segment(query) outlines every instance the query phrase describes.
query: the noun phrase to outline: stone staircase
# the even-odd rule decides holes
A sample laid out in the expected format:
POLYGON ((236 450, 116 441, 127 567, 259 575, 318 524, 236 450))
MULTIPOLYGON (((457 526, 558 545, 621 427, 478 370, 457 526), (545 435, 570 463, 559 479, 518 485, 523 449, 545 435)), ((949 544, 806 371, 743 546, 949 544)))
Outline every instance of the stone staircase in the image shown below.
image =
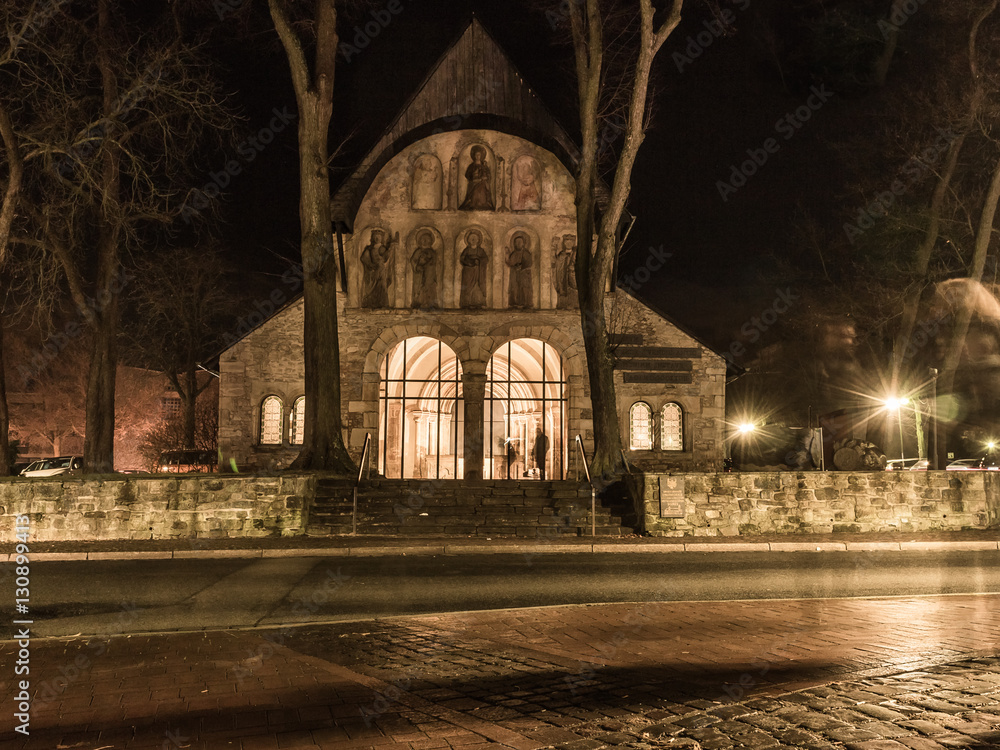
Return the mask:
MULTIPOLYGON (((442 536, 550 538, 565 535, 590 535, 590 487, 574 481, 522 481, 404 480, 378 479, 363 482, 358 489, 357 535, 412 536, 442 536)), ((307 535, 349 535, 352 531, 353 481, 347 480, 323 479, 318 481, 316 495, 310 508, 307 535)), ((616 536, 634 533, 611 508, 602 507, 599 497, 596 512, 597 535, 616 536)))

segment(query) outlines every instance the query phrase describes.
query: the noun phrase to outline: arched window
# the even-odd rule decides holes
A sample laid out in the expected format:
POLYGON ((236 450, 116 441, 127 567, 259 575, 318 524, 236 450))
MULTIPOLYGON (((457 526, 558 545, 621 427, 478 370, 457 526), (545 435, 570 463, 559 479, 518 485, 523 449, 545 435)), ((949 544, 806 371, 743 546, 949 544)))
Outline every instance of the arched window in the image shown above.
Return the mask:
POLYGON ((464 476, 464 406, 461 362, 451 347, 436 338, 417 336, 403 340, 389 351, 381 366, 380 375, 378 466, 385 477, 395 478, 453 479, 464 476))
POLYGON ((630 437, 629 444, 630 450, 651 450, 653 446, 653 421, 651 408, 644 402, 639 401, 632 405, 629 414, 629 433, 630 437))
POLYGON ((291 444, 300 445, 304 443, 305 409, 305 397, 300 395, 293 403, 292 409, 290 413, 290 424, 289 435, 291 444))
POLYGON ((262 403, 260 417, 260 445, 281 445, 282 439, 283 405, 279 397, 273 395, 265 398, 262 403))
POLYGON ((567 396, 566 378, 561 355, 554 346, 538 339, 521 338, 505 342, 495 350, 488 365, 484 407, 484 477, 495 479, 562 479, 565 472, 567 396))
POLYGON ((676 403, 671 402, 664 405, 661 412, 661 449, 667 451, 683 451, 683 413, 681 407, 676 403))

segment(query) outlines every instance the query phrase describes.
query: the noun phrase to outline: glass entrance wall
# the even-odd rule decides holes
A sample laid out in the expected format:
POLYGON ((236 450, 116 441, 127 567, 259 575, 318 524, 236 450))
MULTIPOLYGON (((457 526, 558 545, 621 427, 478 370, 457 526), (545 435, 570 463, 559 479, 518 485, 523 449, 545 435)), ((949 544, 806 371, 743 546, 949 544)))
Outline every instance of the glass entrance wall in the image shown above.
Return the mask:
POLYGON ((394 478, 431 478, 450 479, 463 477, 464 417, 461 364, 453 349, 435 338, 419 336, 406 339, 395 346, 382 362, 380 374, 378 466, 383 476, 394 478))
POLYGON ((562 479, 565 473, 566 461, 566 386, 562 358, 554 347, 536 339, 516 339, 502 345, 493 355, 488 366, 484 412, 484 477, 496 479, 562 479))

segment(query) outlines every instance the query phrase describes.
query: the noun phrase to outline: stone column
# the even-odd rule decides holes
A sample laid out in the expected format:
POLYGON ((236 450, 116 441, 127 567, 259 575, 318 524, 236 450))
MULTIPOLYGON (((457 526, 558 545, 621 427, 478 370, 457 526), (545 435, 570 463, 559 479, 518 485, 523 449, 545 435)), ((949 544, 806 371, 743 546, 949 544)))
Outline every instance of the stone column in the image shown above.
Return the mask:
POLYGON ((484 446, 483 426, 484 420, 484 406, 486 382, 485 366, 482 372, 465 371, 462 376, 464 396, 464 479, 469 480, 483 479, 484 446))

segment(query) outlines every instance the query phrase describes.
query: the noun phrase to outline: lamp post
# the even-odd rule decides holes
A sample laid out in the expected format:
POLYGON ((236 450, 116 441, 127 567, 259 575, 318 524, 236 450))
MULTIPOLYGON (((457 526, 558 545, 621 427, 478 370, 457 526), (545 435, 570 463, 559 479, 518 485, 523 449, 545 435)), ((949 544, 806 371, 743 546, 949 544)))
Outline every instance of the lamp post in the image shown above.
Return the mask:
POLYGON ((905 461, 901 407, 909 403, 909 399, 905 397, 898 398, 894 396, 890 396, 883 402, 888 410, 895 411, 897 418, 898 429, 899 433, 900 447, 901 469, 904 468, 903 464, 905 461))
POLYGON ((931 459, 929 463, 929 469, 934 470, 939 470, 938 445, 938 419, 937 388, 938 368, 929 368, 932 384, 931 414, 932 424, 932 448, 931 459))
POLYGON ((743 472, 743 467, 745 463, 745 453, 747 436, 751 434, 756 428, 754 423, 748 422, 744 422, 737 427, 738 433, 737 437, 739 448, 739 463, 738 470, 743 472))

